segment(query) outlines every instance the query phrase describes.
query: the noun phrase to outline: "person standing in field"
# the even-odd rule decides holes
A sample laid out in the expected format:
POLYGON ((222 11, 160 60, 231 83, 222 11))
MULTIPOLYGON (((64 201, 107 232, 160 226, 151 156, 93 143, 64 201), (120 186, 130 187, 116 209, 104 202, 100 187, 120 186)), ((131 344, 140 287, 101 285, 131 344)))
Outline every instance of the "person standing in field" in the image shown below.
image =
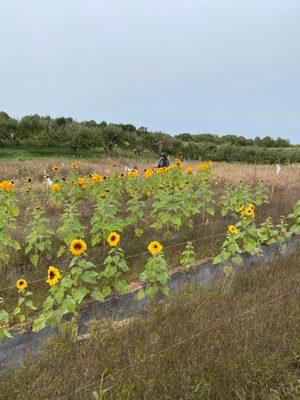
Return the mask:
POLYGON ((163 167, 168 167, 170 165, 170 161, 166 154, 162 154, 162 155, 158 162, 158 168, 163 167))

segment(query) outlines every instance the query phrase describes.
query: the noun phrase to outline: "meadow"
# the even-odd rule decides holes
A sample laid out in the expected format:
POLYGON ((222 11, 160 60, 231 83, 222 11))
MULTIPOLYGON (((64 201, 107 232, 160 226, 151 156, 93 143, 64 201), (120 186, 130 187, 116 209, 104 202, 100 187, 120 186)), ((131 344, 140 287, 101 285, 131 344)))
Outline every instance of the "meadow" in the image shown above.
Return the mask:
POLYGON ((110 371, 119 371, 107 381, 113 388, 102 398, 139 399, 195 398, 212 399, 270 399, 288 398, 297 391, 297 366, 299 319, 296 315, 297 283, 299 276, 299 253, 286 259, 278 259, 270 266, 243 272, 237 279, 232 273, 231 263, 242 265, 241 253, 260 256, 263 244, 282 243, 300 233, 300 165, 285 166, 275 178, 275 166, 245 165, 237 163, 183 162, 176 159, 169 168, 155 169, 155 161, 123 158, 79 161, 46 158, 34 160, 2 162, 0 171, 1 219, 0 266, 2 307, 0 314, 2 320, 1 337, 9 337, 11 326, 38 331, 46 326, 60 326, 63 336, 55 340, 45 352, 38 364, 29 360, 18 370, 7 375, 0 385, 1 393, 13 393, 16 398, 56 398, 93 380, 92 386, 69 397, 81 399, 91 398, 91 392, 99 382, 99 373, 110 376, 110 371), (90 301, 102 301, 109 295, 121 294, 140 286, 137 298, 151 297, 154 304, 148 315, 120 324, 109 321, 95 322, 88 343, 74 352, 75 341, 69 337, 69 328, 76 332, 76 319, 82 305, 90 301), (188 270, 208 257, 224 265, 224 277, 209 290, 190 288, 163 306, 154 302, 158 291, 170 296, 168 285, 169 275, 174 268, 188 270), (164 348, 173 339, 181 340, 201 327, 205 330, 219 321, 228 321, 252 307, 281 296, 285 298, 267 311, 251 314, 251 318, 230 323, 205 338, 195 352, 193 338, 175 358, 176 348, 158 360, 150 355, 164 348), (124 372, 129 362, 130 367, 137 364, 142 376, 124 372), (35 388, 41 384, 50 390, 42 394, 35 388), (72 370, 78 385, 65 373, 72 370), (25 397, 22 388, 30 381, 28 392, 25 397), (220 365, 219 376, 213 368, 214 362, 220 365), (63 321, 66 314, 74 316, 69 322, 63 321), (151 363, 140 361, 148 354, 151 363), (227 360, 231 360, 229 371, 225 373, 227 360), (59 376, 53 376, 57 363, 59 376), (14 381, 19 381, 17 389, 12 387, 14 381), (267 336, 271 341, 264 349, 267 336), (234 353, 238 347, 242 357, 234 353), (284 335, 285 344, 278 343, 284 335), (283 295, 291 289, 292 295, 283 295), (150 372, 152 380, 145 379, 150 372), (262 360, 268 356, 268 364, 262 360), (241 367, 244 375, 238 375, 241 367))

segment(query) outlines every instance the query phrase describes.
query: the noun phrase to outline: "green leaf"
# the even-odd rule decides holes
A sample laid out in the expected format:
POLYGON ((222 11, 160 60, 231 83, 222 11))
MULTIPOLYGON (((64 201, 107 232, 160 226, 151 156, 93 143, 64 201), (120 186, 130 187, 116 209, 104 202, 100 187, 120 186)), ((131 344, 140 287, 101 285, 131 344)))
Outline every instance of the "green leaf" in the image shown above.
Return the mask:
POLYGON ((95 271, 85 271, 80 277, 83 281, 87 283, 96 284, 97 282, 98 273, 95 271))
POLYGON ((207 209, 206 207, 206 212, 211 215, 214 216, 215 215, 215 211, 214 208, 210 207, 208 207, 207 209))
POLYGON ((33 332, 38 332, 43 329, 46 325, 47 321, 47 317, 46 319, 45 316, 41 315, 40 318, 34 320, 33 325, 33 332))
POLYGON ((128 288, 129 287, 127 282, 124 280, 120 280, 115 283, 115 287, 120 294, 123 295, 125 294, 128 288))
POLYGON ((5 321, 3 322, 8 323, 9 321, 9 316, 8 312, 4 310, 0 310, 0 321, 5 321))
POLYGON ((80 304, 84 298, 89 292, 89 290, 84 286, 82 286, 78 288, 72 288, 71 292, 72 296, 77 303, 80 304))
POLYGON ((58 251, 57 252, 57 258, 61 257, 65 252, 66 250, 65 246, 61 245, 58 251))
POLYGON ((101 302, 105 300, 105 298, 101 291, 98 289, 96 290, 95 290, 91 293, 91 297, 95 300, 97 301, 101 301, 101 302))
POLYGON ((143 299, 144 299, 145 295, 145 291, 142 287, 138 292, 136 296, 136 299, 140 301, 143 299))
POLYGON ((33 310, 37 310, 37 309, 34 305, 32 301, 33 300, 30 300, 25 303, 27 307, 28 307, 33 310))
POLYGON ((58 304, 60 304, 64 296, 64 289, 62 288, 60 289, 58 289, 54 294, 54 296, 58 304))
POLYGON ((77 305, 75 300, 70 296, 63 304, 64 308, 65 307, 67 311, 74 313, 76 312, 76 309, 77 305))
POLYGON ((20 307, 16 307, 13 311, 13 315, 16 316, 17 315, 21 312, 21 308, 20 307))
POLYGON ((112 291, 110 286, 106 285, 105 284, 102 288, 102 293, 104 297, 106 297, 110 295, 112 291))
POLYGON ((47 311, 53 307, 54 301, 53 297, 49 296, 45 299, 45 300, 43 304, 43 310, 46 311, 47 311))
POLYGON ((38 265, 39 257, 37 254, 32 254, 34 255, 30 255, 30 260, 32 264, 36 267, 38 265))
POLYGON ((135 231, 135 236, 140 237, 143 233, 144 232, 143 229, 139 228, 136 228, 135 231))
POLYGON ((16 241, 15 240, 11 240, 10 245, 12 247, 16 250, 20 250, 21 248, 20 244, 16 241))

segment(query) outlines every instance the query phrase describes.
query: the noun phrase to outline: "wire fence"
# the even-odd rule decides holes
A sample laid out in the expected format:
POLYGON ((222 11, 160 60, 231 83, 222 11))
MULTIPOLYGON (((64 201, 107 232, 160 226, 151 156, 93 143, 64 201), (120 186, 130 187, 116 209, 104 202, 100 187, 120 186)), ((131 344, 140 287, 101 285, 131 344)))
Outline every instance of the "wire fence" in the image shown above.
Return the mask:
MULTIPOLYGON (((224 325, 240 319, 243 317, 248 316, 256 312, 261 308, 268 305, 273 303, 293 293, 296 293, 300 291, 300 287, 297 287, 296 289, 285 292, 262 303, 256 306, 250 307, 250 308, 235 316, 219 322, 208 328, 204 330, 194 331, 193 335, 182 339, 172 344, 157 352, 153 353, 148 356, 129 365, 123 368, 118 369, 111 373, 105 376, 106 380, 112 377, 117 374, 125 371, 130 370, 139 365, 163 354, 187 342, 195 339, 205 335, 219 328, 224 325)), ((97 379, 95 379, 82 387, 75 390, 64 395, 60 397, 56 398, 56 400, 61 400, 69 398, 74 395, 83 391, 91 388, 99 382, 101 378, 101 374, 97 379)), ((119 385, 121 383, 117 383, 104 389, 106 391, 111 390, 119 385)))
MULTIPOLYGON (((195 239, 193 239, 183 242, 173 244, 166 246, 164 246, 164 249, 167 249, 181 246, 185 245, 190 242, 194 243, 210 239, 217 237, 225 236, 227 234, 223 232, 224 233, 220 233, 195 239)), ((130 255, 124 257, 126 260, 129 259, 138 257, 149 254, 149 253, 150 252, 146 251, 145 252, 141 252, 130 255)), ((0 293, 8 290, 12 290, 12 289, 16 290, 16 286, 15 285, 11 285, 3 288, 0 288, 0 293)), ((46 281, 46 278, 39 278, 41 279, 32 280, 28 283, 33 284, 46 281)), ((104 264, 100 264, 99 266, 104 266, 104 264)))

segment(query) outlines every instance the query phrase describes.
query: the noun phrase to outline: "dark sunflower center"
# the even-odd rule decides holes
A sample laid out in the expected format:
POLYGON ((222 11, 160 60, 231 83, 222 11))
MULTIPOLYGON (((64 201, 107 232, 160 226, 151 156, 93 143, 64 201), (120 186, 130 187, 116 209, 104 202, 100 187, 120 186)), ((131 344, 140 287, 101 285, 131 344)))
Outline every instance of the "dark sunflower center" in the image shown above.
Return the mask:
POLYGON ((78 242, 78 244, 77 242, 74 246, 74 249, 79 250, 83 249, 82 248, 82 244, 78 242))
POLYGON ((116 238, 113 234, 113 236, 111 236, 111 240, 114 241, 116 240, 116 238))
POLYGON ((158 246, 156 245, 154 245, 154 247, 156 250, 158 246))
POLYGON ((24 284, 24 281, 20 281, 19 284, 21 286, 25 285, 24 284))
POLYGON ((51 270, 49 275, 50 279, 54 279, 55 277, 55 273, 52 271, 51 270))

